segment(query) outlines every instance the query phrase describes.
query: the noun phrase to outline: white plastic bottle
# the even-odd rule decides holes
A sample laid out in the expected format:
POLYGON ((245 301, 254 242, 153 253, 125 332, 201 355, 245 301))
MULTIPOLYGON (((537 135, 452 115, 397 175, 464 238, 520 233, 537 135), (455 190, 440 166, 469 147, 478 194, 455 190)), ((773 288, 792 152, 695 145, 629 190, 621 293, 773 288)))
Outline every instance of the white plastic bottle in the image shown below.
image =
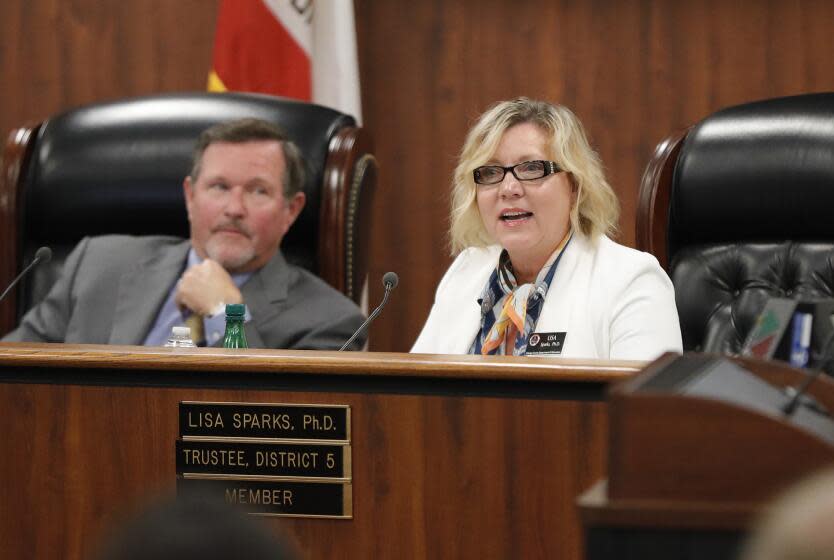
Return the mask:
POLYGON ((173 326, 171 335, 163 346, 166 347, 195 347, 194 341, 192 341, 190 328, 183 326, 173 326))

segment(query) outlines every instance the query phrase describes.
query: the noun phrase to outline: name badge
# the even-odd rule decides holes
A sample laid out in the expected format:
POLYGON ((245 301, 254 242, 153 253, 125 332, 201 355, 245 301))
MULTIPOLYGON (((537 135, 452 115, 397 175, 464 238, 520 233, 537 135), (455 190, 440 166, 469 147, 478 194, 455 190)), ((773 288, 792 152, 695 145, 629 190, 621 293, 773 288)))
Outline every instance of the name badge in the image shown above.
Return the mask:
POLYGON ((553 332, 551 333, 534 333, 530 336, 526 350, 526 355, 561 355, 566 337, 566 332, 553 332))

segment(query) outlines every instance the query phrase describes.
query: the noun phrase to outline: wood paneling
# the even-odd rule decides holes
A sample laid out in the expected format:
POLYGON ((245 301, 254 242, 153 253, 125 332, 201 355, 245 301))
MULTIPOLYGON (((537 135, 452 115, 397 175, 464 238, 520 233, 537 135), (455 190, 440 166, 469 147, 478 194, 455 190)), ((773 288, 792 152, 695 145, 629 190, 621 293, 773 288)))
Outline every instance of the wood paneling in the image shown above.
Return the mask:
POLYGON ((609 382, 625 379, 644 364, 561 362, 557 360, 433 357, 370 353, 248 351, 147 349, 137 347, 7 345, 0 349, 0 549, 10 558, 85 558, 113 517, 161 492, 171 492, 175 481, 175 441, 179 435, 178 402, 183 401, 340 404, 351 406, 353 520, 274 518, 268 521, 291 535, 308 558, 581 558, 582 539, 575 497, 605 474, 606 406, 601 400, 609 382), (509 390, 483 394, 482 388, 502 379, 509 390), (585 398, 570 397, 580 388, 585 391, 585 398))
POLYGON ((499 400, 444 397, 235 391, 54 386, 50 385, 0 386, 0 399, 13 423, 2 422, 8 442, 14 444, 1 462, 4 519, 0 532, 5 552, 18 558, 86 558, 110 520, 158 492, 171 492, 175 480, 174 445, 178 433, 177 404, 181 400, 345 404, 352 407, 353 509, 353 520, 276 519, 269 522, 294 536, 307 558, 390 558, 402 555, 411 558, 580 558, 582 538, 574 498, 604 473, 605 404, 550 401, 506 402, 499 400))
MULTIPOLYGON (((365 124, 375 139, 380 167, 379 185, 374 211, 371 305, 381 298, 381 274, 394 269, 401 277, 399 289, 371 332, 371 349, 401 351, 409 349, 427 315, 437 283, 451 260, 446 249, 450 175, 465 134, 473 119, 494 101, 520 95, 544 98, 570 106, 584 122, 592 142, 600 153, 622 203, 620 241, 633 246, 638 181, 658 141, 722 107, 759 98, 834 89, 834 3, 827 0, 631 0, 522 0, 457 0, 453 2, 415 2, 411 0, 355 0, 365 124)), ((0 3, 0 134, 12 127, 85 102, 163 91, 203 89, 209 65, 218 0, 126 0, 119 2, 40 0, 8 0, 0 3)))
POLYGON ((60 110, 95 101, 157 92, 205 89, 211 52, 218 0, 129 0, 122 2, 102 2, 94 0, 10 0, 0 3, 0 88, 2 103, 0 110, 0 128, 4 135, 11 128, 28 121, 40 120, 60 110))

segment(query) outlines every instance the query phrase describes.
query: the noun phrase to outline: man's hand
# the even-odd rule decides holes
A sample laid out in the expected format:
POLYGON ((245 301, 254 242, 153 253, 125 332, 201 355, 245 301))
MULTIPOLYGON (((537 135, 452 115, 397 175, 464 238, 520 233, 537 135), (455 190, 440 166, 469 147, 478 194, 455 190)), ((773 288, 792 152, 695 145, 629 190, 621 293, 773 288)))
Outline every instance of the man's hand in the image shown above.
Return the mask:
POLYGON ((242 295, 229 274, 220 264, 210 259, 206 259, 200 264, 187 269, 178 283, 175 296, 175 301, 180 308, 187 308, 194 312, 204 316, 211 315, 219 304, 243 303, 242 295))

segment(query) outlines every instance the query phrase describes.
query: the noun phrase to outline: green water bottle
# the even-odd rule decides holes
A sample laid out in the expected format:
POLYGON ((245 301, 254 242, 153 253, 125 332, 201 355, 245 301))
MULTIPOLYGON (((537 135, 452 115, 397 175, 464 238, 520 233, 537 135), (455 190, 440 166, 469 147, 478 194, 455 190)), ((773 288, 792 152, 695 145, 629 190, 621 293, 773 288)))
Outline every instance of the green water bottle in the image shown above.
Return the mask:
POLYGON ((249 348, 245 336, 244 328, 245 304, 227 304, 225 309, 226 315, 226 323, 223 346, 225 348, 249 348))

